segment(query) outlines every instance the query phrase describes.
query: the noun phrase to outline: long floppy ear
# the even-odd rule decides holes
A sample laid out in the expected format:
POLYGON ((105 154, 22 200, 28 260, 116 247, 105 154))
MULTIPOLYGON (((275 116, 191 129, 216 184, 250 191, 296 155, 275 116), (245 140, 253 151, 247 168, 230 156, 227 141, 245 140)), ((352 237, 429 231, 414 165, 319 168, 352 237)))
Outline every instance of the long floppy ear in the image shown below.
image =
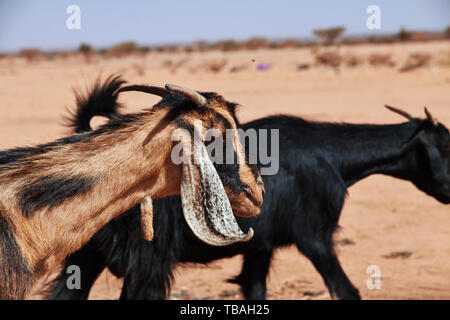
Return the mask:
POLYGON ((211 245, 218 246, 228 245, 240 241, 249 241, 253 236, 253 230, 250 228, 247 235, 242 231, 236 221, 232 211, 231 205, 221 181, 208 155, 206 147, 200 139, 194 138, 192 154, 189 158, 195 162, 183 163, 181 189, 181 196, 183 213, 186 220, 191 229, 198 238, 211 245))
POLYGON ((430 165, 433 177, 436 181, 440 181, 445 182, 449 180, 450 176, 445 165, 441 155, 438 149, 426 138, 425 133, 423 133, 419 138, 425 148, 428 157, 430 162, 430 165))

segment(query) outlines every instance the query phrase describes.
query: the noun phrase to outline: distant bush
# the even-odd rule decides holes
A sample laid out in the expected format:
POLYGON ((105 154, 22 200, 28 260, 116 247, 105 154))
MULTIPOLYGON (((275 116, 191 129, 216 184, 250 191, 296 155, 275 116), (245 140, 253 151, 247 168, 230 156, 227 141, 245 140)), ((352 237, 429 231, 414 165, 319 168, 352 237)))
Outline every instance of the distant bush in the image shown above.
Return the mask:
POLYGON ((335 27, 326 29, 319 29, 313 30, 313 34, 320 38, 324 39, 324 44, 328 45, 333 44, 334 44, 339 37, 345 32, 345 27, 341 26, 337 26, 339 27, 335 27))
POLYGON ((121 57, 134 54, 140 52, 139 46, 134 42, 132 41, 128 41, 130 42, 125 42, 117 44, 111 47, 108 51, 113 57, 121 57))
POLYGON ((177 45, 169 44, 170 45, 166 45, 162 46, 163 50, 163 52, 171 53, 175 53, 180 51, 180 49, 177 45))
POLYGON ((192 46, 187 45, 189 46, 185 46, 181 49, 186 53, 191 53, 195 51, 195 48, 192 46))
POLYGON ((410 55, 404 65, 400 68, 399 72, 405 72, 413 70, 419 68, 427 66, 431 60, 431 55, 427 53, 416 53, 410 55))
POLYGON ((386 54, 380 53, 373 53, 369 55, 368 60, 369 64, 373 66, 381 66, 394 67, 395 65, 396 64, 392 61, 391 54, 389 53, 384 53, 386 54))
POLYGON ((397 36, 398 40, 403 41, 407 41, 411 39, 413 33, 408 31, 402 27, 398 33, 397 36))
POLYGON ((231 73, 235 73, 243 71, 247 69, 248 69, 248 65, 246 64, 239 64, 241 65, 236 65, 231 67, 229 71, 231 73))
POLYGON ((81 43, 79 47, 78 48, 78 52, 82 53, 83 54, 90 54, 94 52, 94 51, 93 47, 89 44, 85 43, 81 43))
POLYGON ((243 47, 247 49, 252 50, 267 48, 269 47, 269 40, 265 38, 261 37, 255 37, 247 40, 242 43, 243 47))
POLYGON ((352 54, 348 54, 343 57, 343 62, 346 66, 351 67, 356 67, 362 64, 363 63, 363 59, 360 57, 356 55, 352 54))
POLYGON ((78 48, 78 52, 80 52, 84 57, 86 61, 86 62, 90 62, 90 60, 94 52, 94 51, 93 47, 89 44, 85 43, 81 43, 79 47, 78 48))
POLYGON ((329 51, 321 52, 315 51, 315 60, 317 65, 322 65, 326 66, 331 67, 337 70, 340 66, 343 60, 341 55, 337 52, 333 51, 329 51))
POLYGON ((237 41, 229 39, 231 40, 224 40, 218 41, 212 44, 211 48, 217 49, 223 51, 232 51, 241 49, 242 46, 237 42, 237 41))
POLYGON ((209 46, 208 42, 202 40, 200 41, 196 41, 193 46, 194 50, 201 52, 202 52, 206 51, 210 49, 210 44, 209 46))
POLYGON ((40 49, 36 48, 26 48, 21 50, 20 49, 19 56, 20 56, 25 58, 28 62, 32 62, 36 60, 37 57, 41 55, 41 53, 40 49))
POLYGON ((450 39, 450 26, 449 26, 445 29, 444 33, 445 37, 450 39))
POLYGON ((152 48, 149 46, 143 46, 139 48, 139 51, 144 54, 146 54, 152 51, 152 48))
POLYGON ((300 41, 293 39, 288 39, 281 42, 278 47, 281 48, 294 48, 301 47, 303 45, 300 41))
POLYGON ((396 42, 398 39, 397 35, 388 35, 386 36, 371 36, 367 38, 368 42, 371 43, 380 44, 382 43, 387 44, 396 42))
POLYGON ((221 59, 223 60, 213 61, 207 62, 205 65, 208 71, 215 73, 217 73, 221 71, 226 66, 228 62, 226 59, 221 59))
POLYGON ((105 48, 100 48, 102 49, 98 49, 97 52, 99 54, 103 55, 107 55, 109 51, 109 49, 105 48))

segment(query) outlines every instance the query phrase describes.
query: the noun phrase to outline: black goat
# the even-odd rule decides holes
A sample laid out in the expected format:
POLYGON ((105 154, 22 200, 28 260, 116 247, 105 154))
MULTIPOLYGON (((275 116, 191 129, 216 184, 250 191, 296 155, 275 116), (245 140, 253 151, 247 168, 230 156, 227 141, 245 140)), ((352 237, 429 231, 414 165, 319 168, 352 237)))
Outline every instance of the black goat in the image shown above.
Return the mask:
MULTIPOLYGON (((300 118, 287 116, 273 116, 253 121, 240 126, 244 129, 280 129, 280 168, 277 175, 263 177, 266 193, 259 218, 237 219, 243 231, 251 227, 256 231, 253 240, 224 247, 212 247, 201 242, 192 234, 181 214, 180 198, 175 196, 155 201, 155 237, 151 243, 142 238, 140 230, 139 208, 135 207, 111 222, 98 232, 88 244, 68 258, 65 266, 78 265, 82 271, 81 290, 69 290, 66 285, 68 274, 63 271, 51 285, 48 297, 52 299, 86 299, 93 284, 104 268, 108 267, 116 276, 125 278, 120 299, 164 299, 168 294, 173 276, 172 271, 178 263, 187 262, 207 263, 214 260, 239 254, 244 254, 244 263, 240 275, 230 281, 240 285, 246 299, 264 299, 266 295, 266 279, 274 250, 280 247, 295 244, 300 252, 310 259, 323 278, 332 296, 342 299, 360 299, 359 293, 343 271, 333 248, 332 236, 337 227, 348 187, 371 174, 383 174, 410 181, 418 188, 443 203, 450 204, 450 135, 448 129, 430 117, 426 120, 414 118, 396 109, 390 109, 410 118, 406 123, 390 125, 366 125, 319 123, 306 121, 300 118)), ((73 121, 78 128, 89 128, 89 115, 105 113, 111 118, 117 112, 114 104, 97 113, 94 105, 81 108, 73 121)))

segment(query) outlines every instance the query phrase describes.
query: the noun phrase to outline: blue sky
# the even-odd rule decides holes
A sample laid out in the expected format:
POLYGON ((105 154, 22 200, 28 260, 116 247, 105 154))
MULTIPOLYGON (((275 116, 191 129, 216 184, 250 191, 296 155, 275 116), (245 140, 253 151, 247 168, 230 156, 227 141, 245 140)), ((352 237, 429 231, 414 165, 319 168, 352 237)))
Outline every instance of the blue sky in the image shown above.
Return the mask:
POLYGON ((230 0, 226 1, 200 0, 174 0, 170 1, 150 0, 145 1, 131 0, 127 1, 99 0, 0 0, 0 51, 15 51, 25 47, 38 47, 45 50, 77 48, 81 42, 87 42, 98 48, 106 47, 119 42, 132 40, 142 45, 149 45, 173 43, 189 43, 197 40, 244 39, 254 36, 262 36, 276 39, 292 37, 297 38, 311 37, 313 29, 340 25, 347 26, 346 35, 375 34, 383 34, 396 32, 403 26, 408 29, 440 31, 450 24, 450 0, 345 0, 341 1, 325 0, 306 1, 282 0, 230 0), (65 11, 70 4, 78 5, 81 10, 81 30, 68 30, 65 22, 69 16, 65 11), (366 26, 367 15, 366 8, 373 4, 381 8, 381 30, 368 30, 366 26))

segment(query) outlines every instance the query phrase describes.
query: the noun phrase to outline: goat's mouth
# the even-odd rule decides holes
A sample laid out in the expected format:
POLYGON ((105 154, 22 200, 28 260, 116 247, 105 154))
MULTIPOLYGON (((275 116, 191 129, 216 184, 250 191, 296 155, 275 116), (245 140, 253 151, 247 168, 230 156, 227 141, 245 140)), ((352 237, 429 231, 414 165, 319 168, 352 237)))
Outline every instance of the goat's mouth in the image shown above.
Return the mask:
POLYGON ((230 199, 234 215, 247 218, 255 216, 259 214, 261 210, 261 208, 263 201, 264 189, 262 189, 256 194, 256 196, 254 192, 249 193, 243 192, 238 196, 236 198, 230 199))

